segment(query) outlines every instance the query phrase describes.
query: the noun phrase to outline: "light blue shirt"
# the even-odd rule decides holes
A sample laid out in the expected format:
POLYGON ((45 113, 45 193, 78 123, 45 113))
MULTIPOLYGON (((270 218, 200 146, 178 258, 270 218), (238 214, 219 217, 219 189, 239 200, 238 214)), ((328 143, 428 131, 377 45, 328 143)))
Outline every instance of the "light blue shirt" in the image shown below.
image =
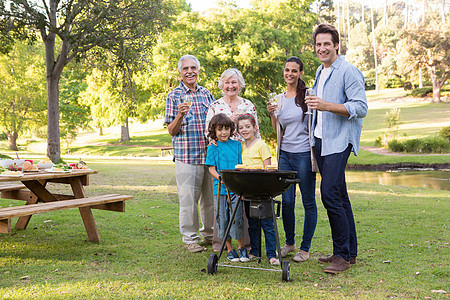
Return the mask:
MULTIPOLYGON (((234 170, 237 164, 242 164, 242 150, 241 143, 234 140, 229 139, 225 142, 217 141, 217 147, 213 144, 209 145, 207 149, 207 155, 205 165, 211 166, 215 166, 218 173, 222 170, 230 169, 234 170)), ((219 182, 217 179, 214 179, 213 195, 217 195, 219 182)), ((227 195, 226 188, 222 183, 221 188, 221 195, 227 195)))
MULTIPOLYGON (((343 152, 347 148, 349 144, 352 144, 352 150, 357 156, 360 143, 360 137, 362 129, 362 118, 366 116, 368 108, 365 91, 365 82, 363 74, 356 67, 345 61, 343 56, 339 56, 331 66, 331 73, 325 81, 323 89, 322 99, 328 102, 343 104, 349 113, 349 117, 340 116, 331 112, 323 111, 322 118, 322 156, 343 152)), ((314 110, 311 133, 312 145, 314 147, 314 130, 318 111, 314 110)), ((317 94, 318 79, 323 68, 321 64, 316 73, 316 77, 313 89, 317 94)))

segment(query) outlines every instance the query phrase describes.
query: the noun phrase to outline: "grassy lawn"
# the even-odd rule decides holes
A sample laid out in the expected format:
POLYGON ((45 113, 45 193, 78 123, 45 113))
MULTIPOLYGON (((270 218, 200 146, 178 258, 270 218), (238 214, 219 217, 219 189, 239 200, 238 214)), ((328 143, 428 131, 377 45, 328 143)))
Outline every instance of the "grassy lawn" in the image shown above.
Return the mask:
MULTIPOLYGON (((191 254, 184 250, 178 228, 178 202, 173 163, 169 161, 129 160, 87 160, 92 168, 99 170, 99 174, 92 176, 87 191, 88 195, 111 193, 124 193, 133 195, 135 199, 127 202, 126 212, 93 211, 102 240, 101 244, 89 243, 77 209, 47 213, 33 216, 26 230, 13 230, 12 235, 0 234, 0 299, 122 299, 173 298, 207 299, 224 298, 240 299, 275 298, 283 299, 314 298, 324 299, 359 298, 447 298, 442 294, 437 294, 432 290, 450 290, 448 215, 444 212, 450 210, 449 191, 371 184, 349 183, 348 187, 354 210, 359 241, 358 263, 348 271, 335 276, 325 274, 316 258, 330 253, 332 248, 329 226, 325 210, 318 199, 319 219, 311 250, 311 260, 301 264, 291 261, 291 282, 281 282, 281 273, 219 267, 215 277, 204 272, 211 249, 202 253, 191 254)), ((297 204, 297 240, 298 244, 303 220, 303 209, 297 204)), ((23 204, 18 201, 0 200, 1 207, 23 204)), ((279 220, 280 236, 284 240, 281 220, 279 220)), ((263 267, 270 267, 264 260, 263 267)))

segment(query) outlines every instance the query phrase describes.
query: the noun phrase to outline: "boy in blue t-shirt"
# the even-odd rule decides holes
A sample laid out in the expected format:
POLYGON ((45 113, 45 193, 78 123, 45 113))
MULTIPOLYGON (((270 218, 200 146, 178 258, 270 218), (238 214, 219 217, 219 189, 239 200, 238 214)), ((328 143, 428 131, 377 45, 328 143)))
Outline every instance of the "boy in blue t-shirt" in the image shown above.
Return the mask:
POLYGON ((214 187, 213 191, 215 206, 216 223, 218 231, 218 237, 226 240, 227 252, 228 250, 227 258, 231 261, 235 262, 239 261, 244 262, 250 261, 247 250, 244 246, 244 225, 242 203, 236 208, 238 197, 236 194, 231 193, 231 201, 232 209, 237 209, 235 219, 230 228, 229 236, 224 237, 226 229, 230 219, 230 207, 228 202, 226 188, 221 182, 220 170, 230 169, 234 169, 236 165, 242 163, 242 152, 241 143, 230 139, 231 132, 234 132, 235 124, 229 117, 224 114, 217 114, 211 119, 208 130, 208 137, 214 141, 213 143, 208 146, 205 165, 209 165, 209 171, 214 179, 214 187), (239 250, 239 255, 233 247, 232 242, 232 238, 238 240, 239 250), (220 195, 218 195, 219 183, 221 184, 220 195))

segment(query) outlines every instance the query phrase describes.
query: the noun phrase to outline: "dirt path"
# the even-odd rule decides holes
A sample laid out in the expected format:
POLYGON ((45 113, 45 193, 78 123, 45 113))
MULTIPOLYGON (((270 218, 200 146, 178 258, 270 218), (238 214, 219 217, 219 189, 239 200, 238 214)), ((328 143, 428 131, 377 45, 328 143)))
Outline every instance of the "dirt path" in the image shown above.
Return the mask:
POLYGON ((418 156, 416 155, 427 156, 446 155, 450 155, 450 153, 442 154, 444 153, 432 154, 415 154, 407 153, 391 152, 384 148, 375 147, 365 146, 360 146, 361 149, 377 154, 383 155, 398 156, 418 156))

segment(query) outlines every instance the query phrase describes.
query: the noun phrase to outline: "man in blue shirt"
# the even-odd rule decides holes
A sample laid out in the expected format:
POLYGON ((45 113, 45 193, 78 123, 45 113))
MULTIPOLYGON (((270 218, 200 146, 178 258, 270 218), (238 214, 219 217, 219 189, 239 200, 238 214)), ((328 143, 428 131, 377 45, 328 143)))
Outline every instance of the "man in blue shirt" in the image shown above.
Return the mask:
POLYGON ((357 240, 354 217, 347 192, 345 177, 345 169, 350 152, 358 154, 362 124, 362 118, 366 116, 368 107, 365 92, 364 76, 357 68, 345 61, 343 57, 338 55, 339 41, 339 34, 335 27, 325 24, 320 24, 314 31, 313 36, 316 53, 323 64, 318 68, 313 88, 316 96, 307 97, 307 105, 314 110, 311 134, 312 146, 314 146, 318 165, 321 176, 321 197, 329 218, 333 242, 333 255, 318 260, 322 263, 331 263, 324 271, 328 273, 337 273, 347 270, 351 264, 356 263, 357 249, 357 240))

